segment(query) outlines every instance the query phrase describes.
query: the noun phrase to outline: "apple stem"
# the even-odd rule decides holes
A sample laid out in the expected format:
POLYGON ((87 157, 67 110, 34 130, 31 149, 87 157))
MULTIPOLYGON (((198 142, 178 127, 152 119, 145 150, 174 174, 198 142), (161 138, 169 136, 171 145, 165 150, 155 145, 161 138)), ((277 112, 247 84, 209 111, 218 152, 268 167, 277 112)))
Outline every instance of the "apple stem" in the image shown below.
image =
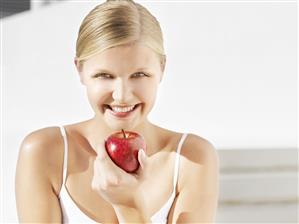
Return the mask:
POLYGON ((126 140, 126 135, 124 130, 122 129, 121 129, 124 137, 126 140))

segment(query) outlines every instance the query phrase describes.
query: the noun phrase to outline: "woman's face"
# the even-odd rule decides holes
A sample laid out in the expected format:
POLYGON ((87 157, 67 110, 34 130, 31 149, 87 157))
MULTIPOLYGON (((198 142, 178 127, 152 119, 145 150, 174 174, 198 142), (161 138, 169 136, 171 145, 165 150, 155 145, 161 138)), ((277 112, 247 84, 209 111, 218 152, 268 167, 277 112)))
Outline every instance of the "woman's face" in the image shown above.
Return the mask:
POLYGON ((91 105, 95 113, 96 119, 100 119, 110 128, 114 130, 118 130, 122 129, 131 130, 146 121, 147 116, 154 104, 159 83, 161 81, 163 73, 158 56, 149 48, 141 44, 135 44, 133 45, 125 45, 108 49, 96 55, 85 61, 80 72, 81 81, 86 87, 88 98, 91 105))

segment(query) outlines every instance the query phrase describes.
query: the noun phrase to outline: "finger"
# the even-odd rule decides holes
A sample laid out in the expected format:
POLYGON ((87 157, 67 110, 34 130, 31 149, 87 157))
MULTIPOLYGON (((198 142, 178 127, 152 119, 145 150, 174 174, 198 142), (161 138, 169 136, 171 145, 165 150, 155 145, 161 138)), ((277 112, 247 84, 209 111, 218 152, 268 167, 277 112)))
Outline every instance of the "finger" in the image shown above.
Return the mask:
POLYGON ((107 156, 108 158, 109 156, 106 150, 106 143, 104 139, 100 145, 99 143, 99 147, 98 145, 96 152, 97 152, 97 158, 101 160, 106 160, 107 156))
POLYGON ((112 167, 116 168, 117 167, 116 165, 111 159, 107 151, 106 150, 106 143, 103 139, 102 145, 101 143, 97 149, 97 155, 96 159, 100 165, 106 164, 107 165, 111 168, 112 167))
POLYGON ((147 158, 147 157, 143 149, 140 149, 138 152, 138 158, 140 165, 143 170, 146 168, 147 158))
POLYGON ((127 172, 122 169, 115 164, 107 153, 103 154, 105 155, 100 156, 98 155, 95 160, 94 166, 97 171, 101 170, 102 175, 107 176, 114 175, 116 176, 116 180, 113 176, 112 180, 112 183, 116 185, 118 185, 120 180, 119 179, 118 177, 120 176, 124 176, 128 175, 127 172))
POLYGON ((94 168, 99 172, 101 171, 102 174, 107 174, 107 172, 111 172, 111 171, 116 169, 116 165, 114 163, 110 158, 109 155, 100 156, 98 155, 95 160, 94 163, 94 168))
POLYGON ((109 185, 113 186, 117 186, 119 184, 120 180, 117 176, 112 174, 113 175, 110 175, 107 177, 109 185))
POLYGON ((118 174, 114 172, 113 173, 111 169, 105 169, 108 167, 105 165, 101 165, 99 161, 95 161, 94 166, 94 174, 92 182, 92 186, 96 186, 96 185, 102 189, 106 189, 108 185, 109 186, 116 186, 120 184, 120 179, 118 174))

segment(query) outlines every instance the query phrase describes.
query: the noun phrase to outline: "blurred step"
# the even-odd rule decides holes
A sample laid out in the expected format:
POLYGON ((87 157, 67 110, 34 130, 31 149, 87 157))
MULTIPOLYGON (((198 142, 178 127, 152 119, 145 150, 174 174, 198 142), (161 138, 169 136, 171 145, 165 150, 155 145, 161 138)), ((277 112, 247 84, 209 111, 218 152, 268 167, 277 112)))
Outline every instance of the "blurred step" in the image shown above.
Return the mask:
POLYGON ((298 223, 298 203, 274 203, 272 204, 263 204, 265 205, 251 204, 228 205, 222 206, 224 205, 219 204, 218 209, 216 216, 216 223, 282 223, 298 223))
POLYGON ((298 167, 298 149, 294 148, 290 148, 282 149, 236 149, 218 150, 219 157, 220 169, 222 173, 246 172, 265 171, 282 171, 280 170, 289 171, 297 171, 298 167))
POLYGON ((295 149, 266 149, 218 150, 220 164, 219 197, 218 208, 216 218, 216 223, 298 223, 298 151, 295 149))
POLYGON ((296 172, 277 172, 275 173, 257 173, 243 174, 245 173, 237 174, 220 174, 220 180, 219 201, 224 202, 240 201, 253 202, 261 202, 261 203, 269 201, 292 201, 297 200, 298 193, 298 189, 297 182, 298 181, 296 172))

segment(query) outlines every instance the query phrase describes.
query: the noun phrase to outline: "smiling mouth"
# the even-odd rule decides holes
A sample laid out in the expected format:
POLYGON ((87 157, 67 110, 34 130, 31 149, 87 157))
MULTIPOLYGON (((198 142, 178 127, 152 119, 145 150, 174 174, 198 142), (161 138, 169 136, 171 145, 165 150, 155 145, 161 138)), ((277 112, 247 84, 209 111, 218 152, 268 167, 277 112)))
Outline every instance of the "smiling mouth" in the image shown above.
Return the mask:
POLYGON ((104 111, 107 110, 113 115, 120 118, 123 118, 128 116, 138 108, 141 104, 140 103, 138 104, 133 105, 135 106, 121 107, 117 107, 111 106, 107 104, 104 105, 104 111))

